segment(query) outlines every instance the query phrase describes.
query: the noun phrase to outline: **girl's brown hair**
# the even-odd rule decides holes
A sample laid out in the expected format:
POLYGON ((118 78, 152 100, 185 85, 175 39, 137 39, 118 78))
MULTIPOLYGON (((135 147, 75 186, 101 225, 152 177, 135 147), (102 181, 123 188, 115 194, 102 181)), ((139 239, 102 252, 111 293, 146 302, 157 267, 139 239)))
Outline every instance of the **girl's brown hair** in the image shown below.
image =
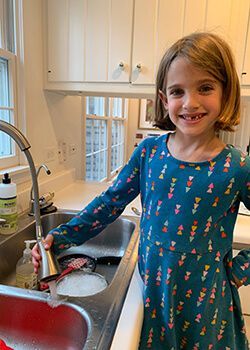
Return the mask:
POLYGON ((234 131, 233 127, 239 124, 240 118, 240 86, 231 49, 227 43, 221 38, 215 34, 209 33, 196 33, 186 36, 179 40, 168 49, 164 55, 160 63, 157 76, 156 83, 155 112, 155 116, 153 121, 154 125, 163 130, 175 130, 175 126, 171 121, 169 117, 168 112, 164 107, 159 95, 159 90, 166 94, 167 77, 170 66, 174 59, 178 57, 183 57, 198 68, 203 69, 221 83, 223 91, 221 112, 215 125, 216 130, 234 131))

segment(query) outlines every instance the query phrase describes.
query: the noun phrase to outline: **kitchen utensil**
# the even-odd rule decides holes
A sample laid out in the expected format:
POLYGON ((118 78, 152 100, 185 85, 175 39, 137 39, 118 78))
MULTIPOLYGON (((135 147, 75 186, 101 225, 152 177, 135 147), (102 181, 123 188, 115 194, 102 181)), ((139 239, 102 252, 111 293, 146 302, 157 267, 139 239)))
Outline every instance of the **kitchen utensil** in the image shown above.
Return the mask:
POLYGON ((78 269, 90 271, 94 271, 96 267, 96 259, 87 255, 79 253, 75 254, 71 254, 63 256, 58 259, 60 267, 61 267, 62 271, 68 268, 72 262, 73 264, 76 259, 84 259, 85 261, 84 265, 83 265, 78 269))
POLYGON ((68 267, 64 270, 63 271, 57 279, 56 279, 57 281, 64 277, 66 275, 70 273, 74 270, 80 269, 82 267, 86 264, 88 260, 85 258, 77 258, 73 259, 69 262, 68 267))

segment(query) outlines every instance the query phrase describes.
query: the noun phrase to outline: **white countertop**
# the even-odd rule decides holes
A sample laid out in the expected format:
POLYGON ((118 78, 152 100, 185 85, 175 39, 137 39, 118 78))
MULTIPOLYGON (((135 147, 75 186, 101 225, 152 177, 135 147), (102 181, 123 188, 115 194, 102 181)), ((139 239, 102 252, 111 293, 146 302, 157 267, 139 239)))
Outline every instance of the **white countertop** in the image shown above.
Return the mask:
MULTIPOLYGON (((136 268, 126 297, 124 305, 118 324, 111 348, 111 350, 136 350, 138 347, 143 316, 143 302, 142 297, 143 289, 143 285, 137 268, 136 268)), ((57 207, 62 209, 81 210, 95 197, 108 188, 108 183, 86 183, 82 181, 77 181, 55 193, 54 203, 57 207)), ((250 224, 250 216, 244 215, 238 215, 234 233, 234 242, 250 244, 250 236, 249 232, 250 224)), ((141 211, 141 205, 139 196, 127 206, 122 215, 135 216, 135 215, 131 209, 133 206, 137 208, 141 211)))

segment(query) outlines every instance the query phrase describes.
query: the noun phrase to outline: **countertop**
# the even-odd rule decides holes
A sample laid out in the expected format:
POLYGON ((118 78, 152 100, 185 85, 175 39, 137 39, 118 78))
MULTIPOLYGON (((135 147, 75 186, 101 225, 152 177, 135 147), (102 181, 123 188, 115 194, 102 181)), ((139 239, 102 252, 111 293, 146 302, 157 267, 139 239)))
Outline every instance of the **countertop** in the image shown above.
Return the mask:
MULTIPOLYGON (((137 267, 133 276, 131 282, 120 318, 118 324, 111 348, 111 350, 137 350, 143 317, 143 302, 142 298, 143 286, 137 267)), ((107 189, 110 184, 106 183, 86 183, 82 181, 77 181, 61 190, 56 192, 54 199, 54 203, 57 207, 62 209, 81 210, 96 196, 107 189)), ((243 244, 250 244, 250 236, 249 232, 250 222, 250 216, 244 215, 238 215, 234 233, 234 243, 243 244)), ((135 199, 127 206, 122 215, 135 216, 135 215, 131 208, 134 206, 141 211, 141 205, 139 196, 135 199)))

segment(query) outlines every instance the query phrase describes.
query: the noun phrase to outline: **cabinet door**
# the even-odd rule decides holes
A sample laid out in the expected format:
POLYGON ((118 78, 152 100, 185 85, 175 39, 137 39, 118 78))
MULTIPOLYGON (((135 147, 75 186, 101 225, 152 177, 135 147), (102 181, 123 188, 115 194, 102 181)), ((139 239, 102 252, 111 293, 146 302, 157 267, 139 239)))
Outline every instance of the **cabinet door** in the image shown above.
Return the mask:
POLYGON ((205 29, 216 33, 222 36, 228 42, 232 49, 235 57, 236 67, 240 77, 242 70, 246 38, 248 21, 249 9, 249 0, 207 0, 207 9, 205 23, 205 29))
POLYGON ((132 73, 131 77, 132 83, 136 84, 153 83, 154 75, 155 50, 156 40, 156 30, 155 25, 157 18, 157 0, 152 0, 148 1, 142 0, 135 0, 134 26, 133 47, 132 61, 131 72, 132 73))
POLYGON ((85 59, 85 81, 90 82, 129 82, 131 48, 132 32, 133 10, 133 0, 87 0, 87 13, 85 38, 86 42, 85 59))
POLYGON ((58 82, 67 81, 84 81, 84 40, 82 34, 84 31, 85 0, 49 0, 47 3, 47 41, 48 77, 48 81, 58 82))
POLYGON ((109 0, 87 0, 87 7, 86 30, 85 37, 86 41, 85 62, 86 81, 91 82, 103 82, 107 81, 108 75, 108 44, 109 24, 110 2, 109 0))
POLYGON ((157 67, 164 52, 171 44, 184 35, 197 31, 209 31, 217 33, 224 37, 231 46, 233 50, 236 60, 236 66, 240 75, 242 71, 243 59, 247 28, 249 8, 249 0, 185 0, 178 0, 174 1, 168 0, 153 0, 149 1, 135 0, 134 32, 134 36, 132 60, 132 82, 135 84, 154 84, 157 67), (138 64, 141 68, 137 70, 138 64))
POLYGON ((250 25, 248 29, 248 34, 246 46, 245 52, 244 63, 242 73, 242 84, 249 85, 250 85, 250 25))
POLYGON ((130 78, 130 69, 131 51, 133 15, 133 0, 111 0, 111 11, 110 24, 109 26, 110 30, 109 39, 108 80, 111 82, 129 82, 130 78))
POLYGON ((134 33, 132 64, 132 83, 137 84, 154 84, 159 63, 165 51, 178 39, 185 35, 198 30, 200 31, 204 30, 205 22, 206 0, 178 0, 174 1, 168 0, 153 0, 149 1, 135 0, 134 33), (138 63, 140 68, 138 70, 138 63))

